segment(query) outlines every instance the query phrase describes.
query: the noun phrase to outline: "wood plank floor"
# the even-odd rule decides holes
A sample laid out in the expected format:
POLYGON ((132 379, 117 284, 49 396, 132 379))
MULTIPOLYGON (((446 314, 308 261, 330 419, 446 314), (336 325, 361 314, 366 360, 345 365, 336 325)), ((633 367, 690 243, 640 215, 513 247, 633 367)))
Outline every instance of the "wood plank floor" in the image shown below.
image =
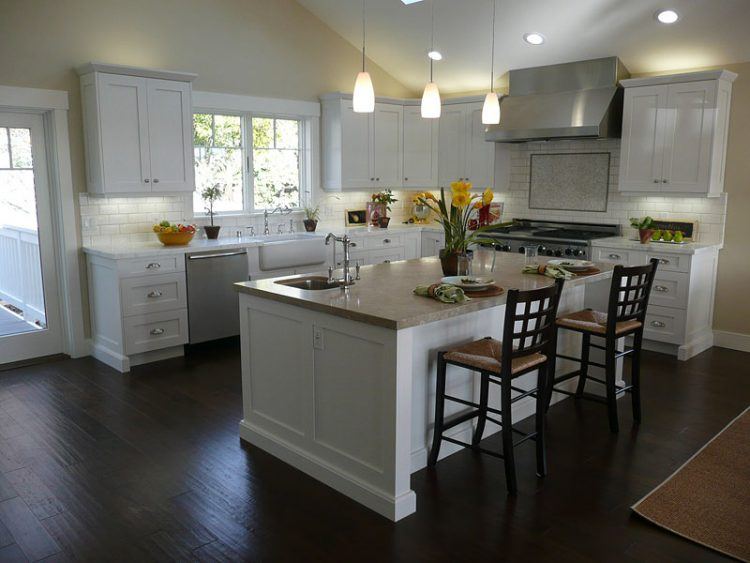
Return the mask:
POLYGON ((750 403, 749 354, 715 348, 685 363, 656 353, 645 353, 643 384, 644 422, 640 430, 631 430, 629 402, 621 401, 621 434, 610 436, 602 405, 569 401, 553 406, 548 416, 549 476, 543 480, 535 478, 533 446, 517 449, 520 495, 507 499, 501 461, 462 452, 411 478, 418 500, 418 513, 395 525, 269 456, 239 443, 237 423, 241 415, 239 354, 234 340, 193 350, 188 356, 133 370, 131 376, 122 376, 92 359, 64 360, 0 373, 0 561, 46 560, 131 561, 205 560, 292 561, 720 561, 723 557, 654 527, 631 514, 629 506, 661 482, 750 403))

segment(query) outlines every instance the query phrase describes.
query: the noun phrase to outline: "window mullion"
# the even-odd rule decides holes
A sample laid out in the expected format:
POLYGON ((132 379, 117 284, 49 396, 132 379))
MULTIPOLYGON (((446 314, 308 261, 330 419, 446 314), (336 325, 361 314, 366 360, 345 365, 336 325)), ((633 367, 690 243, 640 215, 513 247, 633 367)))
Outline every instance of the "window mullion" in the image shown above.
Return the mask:
POLYGON ((243 119, 243 127, 245 159, 247 169, 246 171, 244 185, 244 194, 245 202, 243 206, 246 213, 250 214, 255 211, 254 190, 254 170, 253 151, 254 145, 252 115, 247 113, 243 119))

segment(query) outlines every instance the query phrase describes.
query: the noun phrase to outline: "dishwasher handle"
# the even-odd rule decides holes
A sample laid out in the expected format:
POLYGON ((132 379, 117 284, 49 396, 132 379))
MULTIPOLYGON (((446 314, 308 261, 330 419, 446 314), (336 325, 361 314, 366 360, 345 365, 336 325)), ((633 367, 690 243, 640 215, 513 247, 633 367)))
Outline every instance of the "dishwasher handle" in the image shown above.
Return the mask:
POLYGON ((247 254, 246 250, 240 250, 242 251, 220 253, 208 254, 192 255, 188 255, 187 258, 189 260, 196 260, 214 258, 227 257, 240 255, 247 254))

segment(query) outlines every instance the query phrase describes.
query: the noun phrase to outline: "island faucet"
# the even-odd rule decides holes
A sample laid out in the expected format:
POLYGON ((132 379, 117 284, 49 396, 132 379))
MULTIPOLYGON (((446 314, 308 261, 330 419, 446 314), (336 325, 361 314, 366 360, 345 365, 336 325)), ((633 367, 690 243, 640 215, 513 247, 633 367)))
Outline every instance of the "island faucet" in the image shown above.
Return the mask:
MULTIPOLYGON (((349 286, 354 285, 355 282, 349 268, 350 264, 350 247, 356 247, 356 243, 352 242, 348 235, 338 237, 332 233, 328 233, 325 239, 325 244, 329 245, 331 240, 341 242, 343 247, 344 256, 343 261, 343 277, 341 280, 337 280, 341 285, 342 289, 345 289, 349 286)), ((330 281, 335 281, 332 279, 332 267, 329 270, 329 277, 330 281)), ((357 280, 359 275, 359 268, 357 268, 357 280)))
POLYGON ((293 211, 287 206, 283 207, 277 206, 276 208, 269 212, 268 209, 264 209, 264 232, 263 234, 267 236, 271 234, 269 224, 268 217, 273 214, 278 212, 282 215, 288 214, 293 211))

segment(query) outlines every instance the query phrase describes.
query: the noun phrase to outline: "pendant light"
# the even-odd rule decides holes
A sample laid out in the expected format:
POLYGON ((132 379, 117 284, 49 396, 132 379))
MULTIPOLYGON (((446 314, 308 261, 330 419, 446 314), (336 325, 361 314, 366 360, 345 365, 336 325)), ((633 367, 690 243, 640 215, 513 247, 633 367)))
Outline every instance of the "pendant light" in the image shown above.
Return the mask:
POLYGON ((491 49, 491 72, 490 91, 486 95, 482 111, 482 123, 486 125, 496 124, 500 124, 500 106, 498 96, 494 91, 494 62, 495 40, 495 24, 496 0, 493 0, 492 34, 491 49))
POLYGON ((365 44, 366 40, 365 9, 365 0, 362 1, 362 34, 363 38, 362 47, 362 71, 358 73, 354 86, 353 97, 353 111, 357 113, 374 113, 375 98, 374 91, 370 75, 365 70, 365 44))
MULTIPOLYGON (((439 90, 437 85, 433 80, 433 59, 430 57, 430 81, 426 84, 421 101, 421 116, 424 118, 439 118, 441 114, 441 102, 439 90)), ((434 51, 434 0, 432 0, 431 27, 431 41, 430 52, 434 51)))

